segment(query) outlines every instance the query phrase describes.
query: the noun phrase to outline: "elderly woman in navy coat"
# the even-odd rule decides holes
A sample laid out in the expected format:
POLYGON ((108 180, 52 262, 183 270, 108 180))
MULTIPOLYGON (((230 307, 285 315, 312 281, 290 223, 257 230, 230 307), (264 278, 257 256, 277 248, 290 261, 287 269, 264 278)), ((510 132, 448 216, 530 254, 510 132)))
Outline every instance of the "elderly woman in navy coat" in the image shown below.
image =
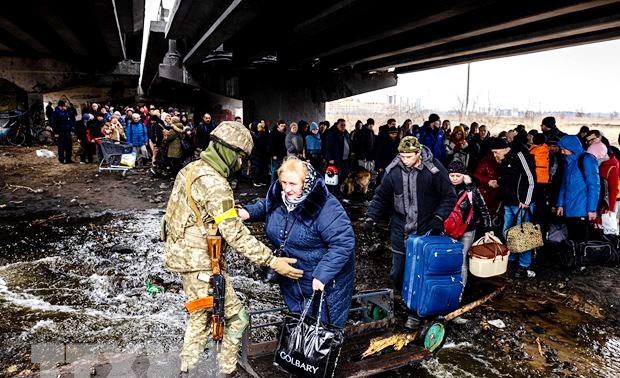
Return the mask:
MULTIPOLYGON (((354 284, 355 246, 355 237, 351 222, 340 202, 328 191, 323 180, 316 172, 311 165, 296 158, 288 158, 278 170, 279 180, 273 182, 265 198, 238 211, 241 219, 253 221, 265 221, 266 235, 275 247, 283 249, 282 255, 298 260, 293 266, 304 271, 303 277, 298 281, 279 276, 281 291, 290 312, 302 312, 314 290, 324 291, 328 309, 321 312, 321 320, 340 327, 344 327, 349 312, 354 284)), ((318 300, 312 304, 311 313, 315 315, 318 310, 318 300)))

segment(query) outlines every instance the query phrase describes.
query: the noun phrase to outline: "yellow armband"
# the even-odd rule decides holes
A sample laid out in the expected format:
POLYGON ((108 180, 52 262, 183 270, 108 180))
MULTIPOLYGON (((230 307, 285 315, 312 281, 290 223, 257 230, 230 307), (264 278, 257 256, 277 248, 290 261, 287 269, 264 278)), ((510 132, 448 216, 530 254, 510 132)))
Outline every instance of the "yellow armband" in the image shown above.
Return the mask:
POLYGON ((214 217, 214 220, 216 224, 218 224, 222 222, 224 220, 230 218, 237 217, 237 213, 235 208, 232 208, 219 215, 214 217))

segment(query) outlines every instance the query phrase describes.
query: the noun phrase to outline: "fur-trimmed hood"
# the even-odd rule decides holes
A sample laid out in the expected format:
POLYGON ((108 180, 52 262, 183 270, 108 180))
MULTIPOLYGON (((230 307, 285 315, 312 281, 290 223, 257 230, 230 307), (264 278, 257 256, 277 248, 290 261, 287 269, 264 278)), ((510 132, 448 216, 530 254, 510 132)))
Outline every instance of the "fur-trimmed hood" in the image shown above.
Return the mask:
POLYGON ((182 123, 178 122, 179 123, 172 123, 172 125, 173 129, 179 133, 183 133, 184 131, 184 125, 182 123))

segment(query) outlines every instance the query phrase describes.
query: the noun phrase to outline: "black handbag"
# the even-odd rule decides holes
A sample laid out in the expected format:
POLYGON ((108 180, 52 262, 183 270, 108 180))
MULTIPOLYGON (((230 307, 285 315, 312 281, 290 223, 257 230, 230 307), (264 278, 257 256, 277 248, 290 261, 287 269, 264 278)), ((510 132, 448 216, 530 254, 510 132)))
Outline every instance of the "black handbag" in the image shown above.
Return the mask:
MULTIPOLYGON (((273 364, 287 373, 300 377, 333 377, 344 339, 344 333, 343 329, 327 324, 320 323, 320 317, 324 300, 324 290, 321 294, 317 318, 306 315, 314 299, 314 293, 301 315, 297 314, 286 314, 280 334, 279 341, 274 356, 273 364)), ((327 313, 329 318, 329 312, 325 303, 327 313)))
POLYGON ((180 138, 181 146, 183 153, 187 154, 193 151, 193 148, 191 143, 186 137, 184 138, 180 138))
MULTIPOLYGON (((264 282, 274 283, 278 283, 278 274, 274 269, 269 266, 261 266, 260 271, 261 275, 264 282)), ((275 252, 274 250, 273 256, 277 257, 281 257, 281 248, 278 248, 275 252)))

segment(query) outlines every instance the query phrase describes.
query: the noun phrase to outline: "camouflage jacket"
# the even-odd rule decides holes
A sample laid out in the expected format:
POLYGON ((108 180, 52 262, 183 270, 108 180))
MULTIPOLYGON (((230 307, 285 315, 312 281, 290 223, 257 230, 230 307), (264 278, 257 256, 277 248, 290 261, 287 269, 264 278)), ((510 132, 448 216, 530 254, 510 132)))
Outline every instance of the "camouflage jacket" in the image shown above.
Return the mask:
POLYGON ((192 173, 193 181, 191 188, 192 196, 202 216, 203 221, 207 228, 217 228, 223 239, 234 249, 253 262, 263 265, 267 265, 273 257, 271 250, 253 236, 247 228, 237 216, 228 217, 222 220, 216 226, 215 219, 234 207, 234 199, 232 190, 226 178, 222 176, 204 161, 199 160, 188 165, 177 174, 164 217, 167 238, 164 247, 164 264, 167 269, 174 272, 211 271, 211 265, 206 242, 197 225, 195 216, 188 202, 185 189, 186 176, 191 166, 196 165, 192 173))

